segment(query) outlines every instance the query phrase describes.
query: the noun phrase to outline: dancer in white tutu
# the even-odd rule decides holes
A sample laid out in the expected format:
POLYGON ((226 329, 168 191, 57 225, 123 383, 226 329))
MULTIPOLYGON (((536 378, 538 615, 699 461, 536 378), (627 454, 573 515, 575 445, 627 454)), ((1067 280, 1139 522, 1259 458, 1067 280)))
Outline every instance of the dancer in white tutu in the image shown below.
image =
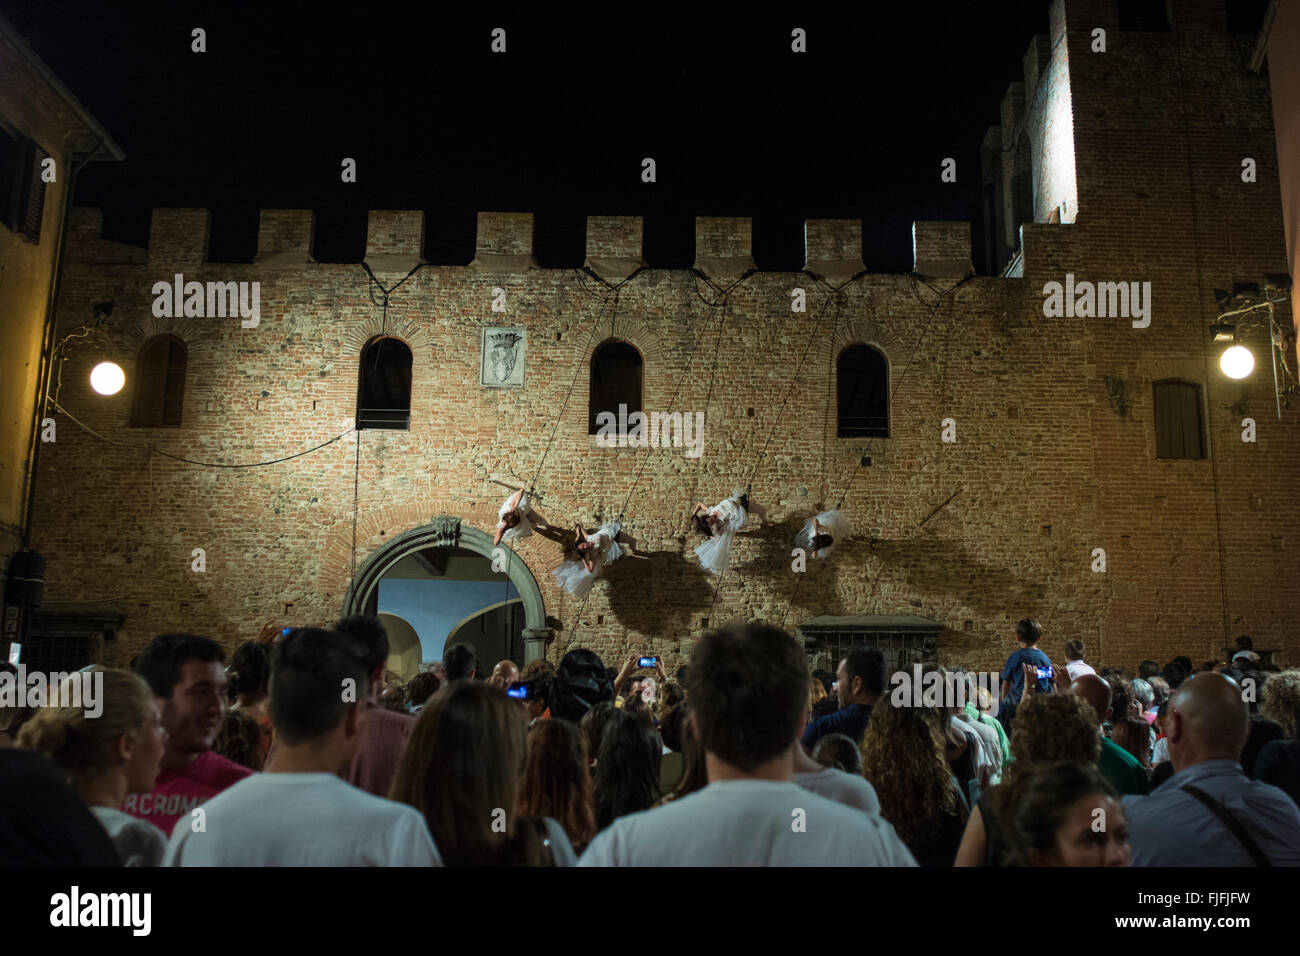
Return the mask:
POLYGON ((706 540, 694 548, 702 567, 714 574, 721 575, 728 566, 731 547, 735 534, 745 526, 751 506, 747 493, 734 492, 731 496, 711 508, 702 503, 697 503, 692 513, 692 520, 696 531, 706 536, 706 540))
POLYGON ((824 558, 833 550, 835 545, 847 539, 851 533, 851 527, 838 509, 817 514, 814 518, 809 519, 795 539, 795 546, 807 551, 815 558, 824 558))
POLYGON ((616 521, 607 522, 591 534, 587 534, 580 521, 575 524, 579 561, 567 560, 552 572, 558 584, 576 596, 582 598, 586 596, 596 579, 601 576, 608 565, 622 556, 623 550, 620 544, 620 537, 632 548, 635 542, 620 533, 620 524, 616 521))
POLYGON ((519 489, 504 502, 498 512, 499 521, 493 541, 494 547, 503 540, 510 541, 532 535, 534 528, 550 527, 543 517, 532 508, 529 496, 523 489, 519 489))

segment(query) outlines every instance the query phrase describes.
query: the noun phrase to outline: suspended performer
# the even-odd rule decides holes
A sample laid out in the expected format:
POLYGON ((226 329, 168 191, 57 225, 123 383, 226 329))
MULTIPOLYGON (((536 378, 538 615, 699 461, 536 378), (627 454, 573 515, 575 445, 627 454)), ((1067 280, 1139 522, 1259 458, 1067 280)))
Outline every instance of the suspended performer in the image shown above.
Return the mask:
POLYGON ((499 520, 493 542, 494 546, 500 544, 502 540, 511 541, 531 535, 535 528, 550 527, 543 517, 531 507, 531 502, 527 493, 521 487, 504 502, 498 512, 499 520))
POLYGON ((721 575, 728 565, 731 546, 736 533, 745 526, 751 506, 748 493, 733 492, 731 496, 711 508, 702 503, 697 503, 692 513, 692 520, 696 531, 705 536, 706 540, 694 548, 702 567, 714 574, 721 575))
POLYGON ((558 584, 576 596, 582 598, 589 592, 595 580, 603 574, 606 568, 623 555, 620 538, 633 547, 633 541, 620 533, 620 523, 616 521, 606 522, 591 534, 587 534, 580 521, 576 522, 578 560, 566 560, 552 572, 558 584))
POLYGON ((851 528, 840 511, 838 509, 820 513, 808 520, 795 539, 795 546, 809 552, 813 558, 824 558, 832 551, 835 545, 847 539, 851 533, 851 528))

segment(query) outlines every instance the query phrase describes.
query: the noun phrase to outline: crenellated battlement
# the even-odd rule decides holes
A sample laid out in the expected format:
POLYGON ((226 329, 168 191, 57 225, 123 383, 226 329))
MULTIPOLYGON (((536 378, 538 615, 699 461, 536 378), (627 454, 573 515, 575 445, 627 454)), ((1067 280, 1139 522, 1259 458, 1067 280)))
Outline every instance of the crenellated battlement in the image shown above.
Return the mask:
MULTIPOLYGON (((91 207, 75 207, 69 229, 68 258, 75 263, 156 265, 171 270, 201 267, 207 260, 211 212, 205 209, 157 208, 152 213, 148 247, 142 248, 103 239, 101 210, 91 207)), ((490 211, 477 213, 475 255, 467 267, 485 272, 516 274, 539 268, 533 242, 534 216, 530 213, 490 211)), ((406 272, 424 260, 425 212, 417 210, 373 210, 369 213, 364 261, 376 273, 406 272)), ((586 265, 607 280, 618 281, 644 266, 644 219, 638 216, 589 216, 586 221, 586 265)), ((733 278, 757 267, 752 252, 752 219, 745 217, 696 217, 694 267, 710 277, 733 278)), ((271 269, 299 269, 313 265, 314 213, 308 209, 267 209, 260 212, 255 265, 271 269)), ((863 271, 861 219, 812 219, 805 221, 805 268, 829 279, 847 279, 863 271)), ((915 271, 934 276, 962 276, 971 272, 970 222, 916 222, 911 229, 915 271)))

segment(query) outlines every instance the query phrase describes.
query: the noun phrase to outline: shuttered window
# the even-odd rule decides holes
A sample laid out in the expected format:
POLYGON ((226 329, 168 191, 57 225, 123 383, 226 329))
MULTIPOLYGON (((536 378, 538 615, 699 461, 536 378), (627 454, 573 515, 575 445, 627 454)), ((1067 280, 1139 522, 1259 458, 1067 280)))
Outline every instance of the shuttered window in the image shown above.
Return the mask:
POLYGON ((142 348, 137 359, 130 425, 136 427, 181 427, 184 389, 187 366, 187 349, 180 339, 171 335, 162 335, 149 340, 142 348))
POLYGON ((46 184, 42 179, 42 164, 49 156, 36 142, 20 137, 16 139, 0 128, 0 219, 7 228, 34 243, 39 243, 45 198, 46 184))
POLYGON ((1166 459, 1201 459, 1206 458, 1200 386, 1186 382, 1169 380, 1154 383, 1154 402, 1156 445, 1156 457, 1166 459))

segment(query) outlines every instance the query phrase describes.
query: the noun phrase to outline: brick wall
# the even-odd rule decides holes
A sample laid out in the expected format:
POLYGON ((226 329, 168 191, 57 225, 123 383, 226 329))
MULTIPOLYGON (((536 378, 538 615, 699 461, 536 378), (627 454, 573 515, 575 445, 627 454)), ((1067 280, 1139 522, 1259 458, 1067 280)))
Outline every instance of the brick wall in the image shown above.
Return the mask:
MULTIPOLYGON (((124 663, 153 633, 182 626, 235 643, 291 603, 296 623, 328 622, 339 612, 352 568, 393 538, 444 513, 490 533, 503 493, 489 475, 534 475, 558 415, 560 425, 538 481, 546 517, 561 524, 627 509, 626 526, 644 553, 616 564, 585 605, 577 641, 613 659, 631 643, 679 662, 707 618, 801 621, 820 614, 919 614, 942 622, 941 657, 976 668, 1001 666, 1018 617, 1037 616, 1055 656, 1067 638, 1084 638, 1094 660, 1133 666, 1140 658, 1211 657, 1240 632, 1296 657, 1288 622, 1300 521, 1291 490, 1300 471, 1295 409, 1275 420, 1265 340, 1252 341, 1261 368, 1243 384, 1226 384, 1208 341, 1216 286, 1286 268, 1266 79, 1244 73, 1251 43, 1207 26, 1194 35, 1119 33, 1113 3, 1070 3, 1057 10, 1068 71, 1045 54, 1042 83, 1069 81, 1078 194, 1078 222, 1024 226, 1024 279, 973 277, 942 299, 957 277, 921 267, 927 249, 947 263, 969 262, 969 224, 916 224, 917 277, 869 274, 828 295, 861 268, 858 222, 808 223, 809 274, 756 273, 733 287, 724 310, 708 306, 752 264, 749 218, 697 219, 697 264, 715 288, 683 271, 641 270, 613 298, 586 273, 534 268, 530 215, 481 212, 473 265, 421 268, 393 293, 383 320, 362 265, 311 263, 309 213, 264 211, 255 265, 202 263, 204 212, 158 209, 145 261, 107 254, 86 210, 75 226, 60 323, 70 327, 95 301, 116 300, 112 322, 129 382, 137 347, 156 331, 175 330, 190 347, 183 429, 128 429, 129 388, 112 400, 91 396, 75 359, 67 365, 62 403, 89 427, 127 446, 109 445, 60 420, 58 443, 42 455, 36 524, 51 600, 121 599, 132 611, 111 656, 124 663), (704 455, 689 460, 680 449, 601 449, 587 433, 587 372, 594 347, 615 336, 642 350, 646 411, 706 411, 704 455), (351 434, 361 347, 380 331, 400 336, 414 351, 412 428, 351 434), (854 342, 873 342, 889 359, 893 397, 890 439, 836 438, 835 356, 854 342), (698 569, 686 520, 692 501, 718 499, 751 480, 774 525, 741 534, 714 607, 714 580, 698 569), (244 330, 237 319, 152 317, 150 287, 178 271, 187 279, 261 282, 261 324, 244 330), (1092 281, 1151 281, 1154 313, 1146 330, 1120 318, 1044 318, 1042 285, 1069 272, 1092 281), (1209 460, 1155 460, 1151 382, 1176 375, 1204 386, 1209 460), (792 604, 791 537, 812 512, 835 505, 868 448, 873 464, 856 472, 844 506, 857 536, 804 575, 792 604), (525 324, 529 338, 524 389, 492 389, 478 385, 481 327, 525 324), (149 454, 144 445, 205 462, 244 463, 289 455, 345 434, 316 453, 262 469, 203 468, 149 454), (1123 379, 1131 407, 1121 417, 1107 399, 1106 378, 1123 379), (1241 401, 1259 425, 1258 444, 1240 442, 1241 401), (1109 27, 1108 54, 1088 53, 1092 24, 1109 27), (1241 155, 1259 160, 1259 183, 1240 183, 1241 155), (808 312, 789 311, 794 287, 808 291, 808 312), (194 547, 207 550, 207 573, 189 571, 194 547), (1108 573, 1090 570, 1096 547, 1107 550, 1108 573), (957 442, 941 442, 943 419, 956 420, 957 442), (507 312, 492 312, 493 288, 504 289, 507 312)), ((419 212, 372 212, 366 259, 387 287, 401 279, 418 257, 419 212)), ((640 219, 605 216, 589 219, 587 264, 614 283, 642 265, 640 219)), ((571 642, 578 602, 552 584, 559 548, 535 535, 518 546, 559 628, 551 656, 571 642)))

